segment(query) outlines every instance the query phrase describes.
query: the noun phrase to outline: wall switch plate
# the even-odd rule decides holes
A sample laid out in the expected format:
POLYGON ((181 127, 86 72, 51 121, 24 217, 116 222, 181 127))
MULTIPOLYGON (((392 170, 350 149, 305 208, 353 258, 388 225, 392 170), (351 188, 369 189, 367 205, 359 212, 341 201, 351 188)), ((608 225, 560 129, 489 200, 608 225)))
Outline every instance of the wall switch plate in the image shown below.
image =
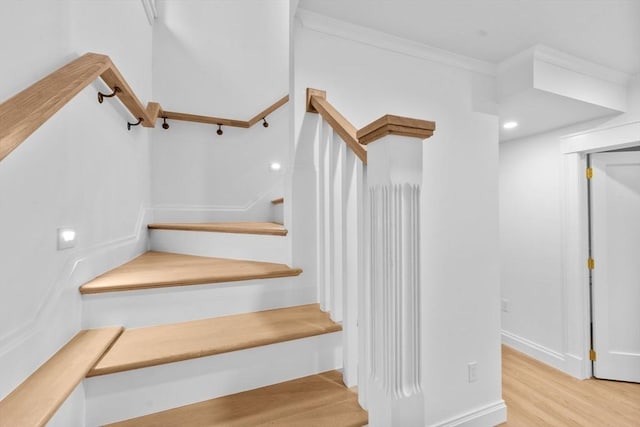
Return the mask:
POLYGON ((510 303, 508 299, 504 298, 502 298, 501 303, 501 311, 504 312, 510 312, 510 303))
POLYGON ((475 382, 478 380, 477 371, 477 362, 470 362, 468 365, 468 382, 471 383, 475 382))

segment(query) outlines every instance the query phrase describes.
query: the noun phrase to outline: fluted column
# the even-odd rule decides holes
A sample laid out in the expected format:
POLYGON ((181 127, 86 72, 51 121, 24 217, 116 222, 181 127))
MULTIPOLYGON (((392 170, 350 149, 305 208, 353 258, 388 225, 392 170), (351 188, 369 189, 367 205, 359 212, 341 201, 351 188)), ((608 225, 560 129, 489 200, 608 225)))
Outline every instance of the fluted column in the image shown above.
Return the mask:
POLYGON ((432 135, 435 125, 431 122, 392 116, 385 116, 358 132, 360 143, 367 144, 369 213, 370 269, 368 296, 369 310, 368 328, 369 364, 368 399, 369 425, 373 427, 401 427, 424 426, 424 402, 421 380, 421 277, 420 254, 420 196, 422 177, 422 141, 432 135))

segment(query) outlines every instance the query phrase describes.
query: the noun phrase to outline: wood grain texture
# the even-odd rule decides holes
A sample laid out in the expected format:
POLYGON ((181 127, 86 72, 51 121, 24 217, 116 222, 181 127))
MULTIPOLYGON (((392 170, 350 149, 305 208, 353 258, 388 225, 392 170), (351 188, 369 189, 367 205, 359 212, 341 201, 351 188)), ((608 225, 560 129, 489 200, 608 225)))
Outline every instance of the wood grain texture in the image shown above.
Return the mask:
POLYGON ((135 94, 133 90, 129 85, 115 65, 109 60, 110 66, 100 75, 101 79, 112 89, 117 86, 121 89, 116 95, 124 105, 130 112, 134 118, 142 119, 141 126, 151 128, 155 127, 155 122, 149 114, 145 107, 135 94))
POLYGON ((155 102, 148 102, 147 107, 146 106, 147 113, 151 121, 154 125, 161 112, 161 107, 159 103, 155 102))
POLYGON ((275 205, 279 204, 283 204, 284 202, 284 197, 279 197, 281 198, 278 198, 271 200, 271 204, 275 205))
POLYGON ((311 104, 316 111, 323 117, 340 137, 344 140, 347 145, 365 165, 367 162, 367 157, 366 148, 359 143, 357 136, 357 129, 343 116, 325 99, 315 96, 311 96, 311 104))
POLYGON ((154 288, 204 284, 281 277, 298 276, 303 270, 291 268, 283 264, 186 255, 162 252, 149 251, 129 262, 96 278, 80 287, 80 293, 85 294, 133 290, 154 288))
POLYGON ((196 231, 233 233, 244 234, 271 235, 278 236, 286 236, 288 231, 280 224, 272 222, 219 222, 215 223, 157 223, 148 225, 148 229, 167 230, 196 231))
POLYGON ((367 413, 359 407, 356 395, 346 389, 342 384, 341 374, 335 370, 326 373, 307 377, 181 407, 109 425, 108 427, 150 427, 155 426, 174 427, 219 426, 234 427, 263 426, 356 427, 366 425, 368 421, 367 413))
POLYGON ((435 122, 392 115, 385 115, 357 131, 357 137, 361 145, 366 145, 376 140, 388 135, 397 135, 414 137, 424 139, 431 137, 435 129, 435 122))
POLYGON ((121 333, 124 328, 118 327, 107 328, 81 331, 71 340, 4 399, 0 403, 0 427, 33 426, 44 426, 80 382, 121 333))
POLYGON ((261 121, 265 118, 270 114, 285 104, 289 101, 289 95, 287 95, 277 101, 273 104, 257 114, 248 121, 250 127, 256 124, 261 121))
POLYGON ((508 421, 500 426, 511 427, 530 427, 551 426, 600 427, 604 426, 627 427, 636 427, 640 425, 640 384, 591 379, 585 380, 578 380, 512 349, 504 345, 502 349, 503 373, 503 397, 507 405, 508 421))
POLYGON ((316 97, 324 99, 326 99, 326 91, 320 90, 319 89, 307 88, 306 93, 306 110, 304 111, 311 113, 318 113, 318 112, 314 107, 312 104, 312 97, 316 97))
POLYGON ((342 327, 330 319, 328 314, 320 311, 318 303, 281 309, 271 310, 157 326, 125 330, 119 339, 92 370, 88 376, 100 375, 202 357, 339 331, 342 327))
POLYGON ((232 119, 210 116, 199 115, 169 111, 161 109, 159 116, 169 119, 194 122, 206 124, 220 125, 243 128, 249 128, 262 120, 262 119, 288 102, 290 96, 286 95, 247 121, 232 119))
POLYGON ((92 53, 88 53, 58 69, 9 99, 0 105, 0 161, 4 158, 83 89, 111 67, 111 61, 107 56, 92 53))

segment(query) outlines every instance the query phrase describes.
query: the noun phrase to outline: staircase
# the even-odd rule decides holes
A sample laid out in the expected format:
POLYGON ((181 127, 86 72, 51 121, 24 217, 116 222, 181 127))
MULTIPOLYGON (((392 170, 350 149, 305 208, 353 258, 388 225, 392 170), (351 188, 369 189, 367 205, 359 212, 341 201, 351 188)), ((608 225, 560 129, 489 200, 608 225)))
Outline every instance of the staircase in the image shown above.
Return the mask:
MULTIPOLYGON (((0 404, 3 415, 0 425, 44 425, 84 376, 87 426, 110 425, 216 426, 281 425, 359 426, 367 424, 367 416, 357 403, 357 395, 342 384, 342 327, 319 308, 314 286, 306 284, 302 271, 284 264, 287 229, 277 223, 253 222, 245 223, 149 224, 150 251, 82 285, 83 327, 106 336, 83 364, 83 370, 75 372, 48 409, 34 421, 24 417, 38 400, 36 392, 57 395, 49 380, 28 380, 0 404), (20 401, 18 405, 8 406, 12 401, 20 401)), ((53 372, 66 364, 65 352, 61 351, 40 369, 53 372)), ((85 347, 80 342, 73 344, 77 354, 85 351, 85 347)))
POLYGON ((313 288, 305 285, 302 271, 281 263, 287 229, 276 223, 149 224, 151 251, 81 286, 84 308, 84 324, 88 329, 122 324, 126 329, 88 374, 85 385, 88 426, 103 425, 142 416, 146 418, 115 425, 156 425, 153 420, 166 419, 161 425, 245 425, 248 410, 260 422, 272 422, 279 418, 301 417, 311 408, 322 416, 324 407, 339 404, 350 408, 343 424, 338 415, 329 425, 366 425, 366 414, 357 405, 355 395, 335 382, 341 374, 331 371, 341 368, 341 327, 318 308, 313 288), (342 392, 341 399, 318 402, 305 387, 314 381, 342 392), (270 390, 274 387, 273 407, 264 408, 271 414, 255 412, 256 406, 270 390), (280 402, 276 397, 279 389, 293 388, 299 390, 280 402), (300 413, 285 409, 278 411, 279 404, 299 409, 300 413), (182 417, 186 413, 194 421, 190 424, 182 417), (315 375, 327 371, 324 378, 315 375))

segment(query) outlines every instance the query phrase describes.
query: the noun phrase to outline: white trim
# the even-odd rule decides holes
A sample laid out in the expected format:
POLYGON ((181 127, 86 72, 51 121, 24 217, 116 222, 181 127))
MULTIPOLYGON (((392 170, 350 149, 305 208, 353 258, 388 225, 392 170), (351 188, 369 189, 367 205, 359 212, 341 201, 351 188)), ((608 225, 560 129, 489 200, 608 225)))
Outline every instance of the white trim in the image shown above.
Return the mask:
POLYGON ((561 370, 565 371, 565 358, 563 354, 537 343, 504 330, 502 330, 502 343, 534 358, 542 362, 561 370))
POLYGON ((435 424, 433 424, 429 427, 456 427, 460 426, 469 427, 474 427, 495 426, 507 421, 507 407, 503 399, 501 400, 477 409, 435 424))
POLYGON ((149 23, 149 25, 153 26, 155 21, 158 17, 157 9, 155 0, 141 0, 143 7, 149 23))
POLYGON ((75 284, 80 285, 86 281, 130 259, 134 255, 145 251, 147 247, 147 225, 151 211, 148 207, 141 206, 138 213, 135 229, 130 235, 110 241, 101 243, 85 249, 79 249, 82 254, 69 257, 58 276, 50 282, 44 296, 30 319, 0 337, 0 356, 4 355, 23 343, 32 336, 47 326, 46 318, 55 307, 61 296, 69 287, 61 284, 75 284), (96 266, 101 269, 96 274, 96 266))
POLYGON ((490 76, 496 76, 496 66, 491 63, 457 54, 421 43, 369 28, 353 24, 300 8, 298 8, 296 16, 298 17, 304 28, 379 48, 439 63, 490 76))
POLYGON ((562 143, 562 152, 565 154, 574 153, 589 153, 629 147, 636 145, 640 142, 640 121, 633 121, 624 123, 590 129, 585 131, 571 134, 561 137, 562 143))
POLYGON ((629 74, 612 69, 557 50, 544 45, 539 44, 534 46, 533 53, 535 59, 578 73, 621 85, 627 85, 631 77, 629 74))

